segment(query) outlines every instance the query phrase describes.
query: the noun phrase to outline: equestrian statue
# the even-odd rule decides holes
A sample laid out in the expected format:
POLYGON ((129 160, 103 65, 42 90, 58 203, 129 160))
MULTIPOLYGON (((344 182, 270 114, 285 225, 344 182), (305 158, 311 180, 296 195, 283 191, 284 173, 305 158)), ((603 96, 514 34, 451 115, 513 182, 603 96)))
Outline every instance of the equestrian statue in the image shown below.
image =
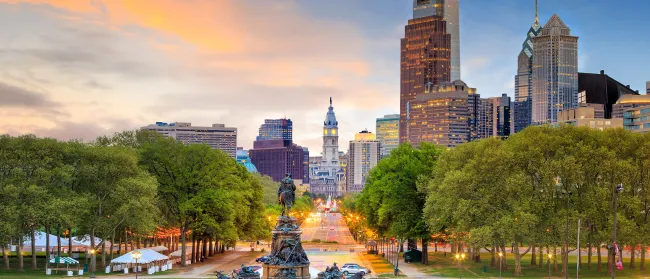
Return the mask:
POLYGON ((279 188, 277 194, 279 203, 282 207, 281 216, 288 216, 291 208, 295 203, 295 193, 296 187, 291 176, 291 174, 287 173, 285 178, 281 180, 279 188))

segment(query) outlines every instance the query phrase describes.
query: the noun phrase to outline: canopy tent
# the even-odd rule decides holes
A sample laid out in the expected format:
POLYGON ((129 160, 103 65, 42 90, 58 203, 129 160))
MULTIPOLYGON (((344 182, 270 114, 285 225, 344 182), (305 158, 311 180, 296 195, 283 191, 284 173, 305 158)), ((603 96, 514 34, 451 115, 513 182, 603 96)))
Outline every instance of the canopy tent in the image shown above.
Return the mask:
POLYGON ((155 247, 145 248, 148 249, 152 250, 156 252, 167 251, 168 249, 167 247, 163 246, 157 246, 155 247))
MULTIPOLYGON (((176 251, 175 251, 170 254, 170 256, 175 257, 181 257, 182 253, 182 250, 180 249, 176 251)), ((186 255, 191 255, 191 249, 186 249, 186 255)))
MULTIPOLYGON (((83 236, 79 236, 73 237, 73 242, 79 243, 81 245, 88 246, 88 248, 91 244, 91 240, 89 235, 85 235, 83 236)), ((98 237, 95 237, 94 241, 95 245, 99 245, 102 241, 102 239, 98 237)), ((107 242, 103 245, 106 247, 109 247, 110 245, 110 241, 105 241, 107 242)))
MULTIPOLYGON (((37 251, 45 251, 47 244, 47 239, 49 238, 49 248, 50 252, 58 246, 57 239, 57 235, 47 234, 44 232, 37 231, 35 234, 35 244, 37 251)), ((69 242, 68 238, 62 237, 60 239, 61 243, 61 247, 66 250, 69 246, 69 242)), ((28 252, 31 248, 32 243, 31 238, 29 238, 22 243, 28 252)), ((78 248, 82 248, 84 245, 73 240, 72 245, 73 249, 78 248)))
POLYGON ((111 264, 119 264, 136 263, 136 261, 133 257, 133 252, 138 251, 143 255, 138 259, 138 263, 147 264, 145 263, 150 263, 156 261, 167 260, 170 258, 166 256, 150 249, 138 249, 140 250, 135 250, 125 254, 115 259, 111 260, 111 264))
MULTIPOLYGON (((47 265, 46 266, 46 275, 51 275, 51 271, 53 270, 56 272, 60 271, 58 270, 63 270, 67 271, 69 276, 72 274, 70 270, 69 265, 76 265, 76 269, 74 270, 80 270, 79 261, 69 257, 56 257, 49 260, 47 265), (54 268, 50 267, 50 264, 54 264, 57 266, 54 268), (65 265, 65 268, 61 268, 57 267, 60 265, 65 265)), ((81 271, 80 271, 80 275, 82 274, 81 271)))

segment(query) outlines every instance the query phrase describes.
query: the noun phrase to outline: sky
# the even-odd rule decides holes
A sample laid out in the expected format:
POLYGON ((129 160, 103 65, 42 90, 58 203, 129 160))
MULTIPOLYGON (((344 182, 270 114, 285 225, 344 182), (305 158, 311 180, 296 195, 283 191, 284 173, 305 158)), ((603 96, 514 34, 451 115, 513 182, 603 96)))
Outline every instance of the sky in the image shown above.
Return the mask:
MULTIPOLYGON (((322 151, 321 130, 331 96, 339 124, 340 150, 345 151, 354 134, 364 129, 375 132, 375 118, 399 112, 399 72, 400 42, 406 22, 412 15, 411 0, 71 0, 0 0, 0 134, 18 135, 31 133, 45 138, 93 140, 98 136, 141 127, 157 122, 188 122, 201 127, 219 123, 238 128, 238 146, 250 149, 263 119, 288 117, 294 121, 294 143, 309 147, 312 157, 322 151)), ((650 79, 650 0, 539 0, 539 18, 542 25, 556 12, 579 38, 579 71, 597 73, 601 69, 614 78, 640 92, 645 92, 645 82, 650 79)), ((483 97, 498 96, 503 93, 513 96, 517 57, 534 17, 534 0, 460 0, 461 78, 483 97)))

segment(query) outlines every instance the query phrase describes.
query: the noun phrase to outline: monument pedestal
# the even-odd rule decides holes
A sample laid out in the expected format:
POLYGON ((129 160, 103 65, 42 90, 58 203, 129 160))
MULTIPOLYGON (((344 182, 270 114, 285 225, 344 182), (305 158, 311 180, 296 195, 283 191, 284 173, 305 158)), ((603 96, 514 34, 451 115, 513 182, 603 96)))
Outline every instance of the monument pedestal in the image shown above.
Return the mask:
POLYGON ((263 274, 262 278, 267 279, 310 279, 309 266, 309 261, 305 252, 301 244, 300 236, 302 232, 296 222, 296 218, 285 216, 281 216, 277 218, 277 223, 272 232, 273 233, 271 254, 269 254, 270 260, 263 265, 263 274))

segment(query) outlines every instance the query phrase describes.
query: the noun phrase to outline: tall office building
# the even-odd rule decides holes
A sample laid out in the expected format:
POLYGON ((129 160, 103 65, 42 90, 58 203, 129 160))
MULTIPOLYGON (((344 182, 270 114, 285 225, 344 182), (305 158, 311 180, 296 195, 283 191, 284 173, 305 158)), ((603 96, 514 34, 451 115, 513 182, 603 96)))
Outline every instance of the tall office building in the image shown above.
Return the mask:
POLYGON ((214 124, 210 127, 192 126, 191 123, 181 122, 168 123, 162 122, 155 122, 157 123, 142 127, 141 130, 146 130, 155 131, 161 134, 175 139, 180 142, 187 144, 206 144, 212 148, 221 150, 225 152, 233 158, 236 158, 237 138, 237 128, 227 127, 223 124, 214 124))
POLYGON ((440 85, 427 84, 425 93, 419 95, 411 102, 407 122, 406 141, 416 146, 421 142, 432 142, 444 146, 453 147, 478 137, 477 117, 480 99, 475 88, 470 88, 463 81, 457 80, 452 83, 448 82, 440 85))
POLYGON ((376 138, 381 144, 381 150, 380 154, 382 158, 389 155, 392 149, 396 148, 399 144, 399 114, 393 114, 389 115, 384 115, 384 117, 376 119, 376 138))
POLYGON ((374 135, 366 130, 356 134, 354 140, 350 141, 349 152, 349 158, 347 176, 347 191, 357 193, 362 191, 370 171, 374 167, 375 167, 380 159, 380 153, 381 143, 377 140, 374 135))
POLYGON ((259 129, 259 133, 256 140, 263 140, 282 139, 289 143, 293 142, 292 141, 292 133, 293 129, 292 120, 284 118, 282 119, 266 119, 259 129))
MULTIPOLYGON (((622 96, 627 95, 639 95, 638 91, 632 90, 629 85, 625 85, 606 74, 603 69, 598 73, 578 73, 578 102, 580 106, 595 104, 602 105, 603 116, 599 118, 604 118, 623 117, 623 112, 619 110, 617 116, 613 116, 613 107, 622 96)), ((596 119, 600 115, 598 111, 595 113, 596 119)))
POLYGON ((650 81, 647 81, 646 84, 646 94, 650 94, 650 81))
POLYGON ((544 26, 539 35, 533 38, 533 67, 532 78, 533 82, 531 123, 537 125, 557 122, 558 113, 563 110, 576 108, 578 104, 578 37, 572 36, 569 29, 556 13, 554 14, 544 26))
POLYGON ((418 95, 424 93, 426 83, 438 84, 451 81, 451 45, 452 37, 447 31, 447 23, 440 14, 445 11, 435 12, 431 9, 443 9, 443 6, 431 0, 415 0, 414 5, 414 19, 410 20, 405 28, 405 36, 401 40, 400 87, 400 123, 399 127, 400 143, 407 141, 406 126, 409 102, 413 101, 418 95))
POLYGON ((501 97, 496 97, 488 98, 488 102, 490 103, 491 115, 491 136, 496 137, 502 138, 506 138, 510 136, 511 132, 511 100, 509 96, 504 92, 501 97))
POLYGON ((459 27, 460 23, 459 18, 459 0, 413 0, 413 18, 415 19, 430 16, 435 16, 442 17, 446 24, 446 30, 451 36, 451 68, 450 81, 461 80, 460 46, 459 27))
POLYGON ((518 61, 517 75, 515 77, 515 89, 514 112, 514 126, 515 132, 519 132, 531 124, 532 106, 531 94, 532 92, 532 77, 533 55, 533 44, 532 39, 540 33, 541 27, 539 24, 537 10, 537 0, 535 2, 535 20, 534 22, 528 31, 526 39, 522 45, 522 49, 519 54, 518 61))
POLYGON ((330 99, 330 104, 323 126, 323 151, 320 163, 310 178, 310 191, 317 194, 321 193, 327 195, 338 196, 340 192, 339 190, 340 186, 339 184, 344 178, 344 171, 341 167, 339 158, 338 143, 338 122, 335 115, 331 96, 330 99))

